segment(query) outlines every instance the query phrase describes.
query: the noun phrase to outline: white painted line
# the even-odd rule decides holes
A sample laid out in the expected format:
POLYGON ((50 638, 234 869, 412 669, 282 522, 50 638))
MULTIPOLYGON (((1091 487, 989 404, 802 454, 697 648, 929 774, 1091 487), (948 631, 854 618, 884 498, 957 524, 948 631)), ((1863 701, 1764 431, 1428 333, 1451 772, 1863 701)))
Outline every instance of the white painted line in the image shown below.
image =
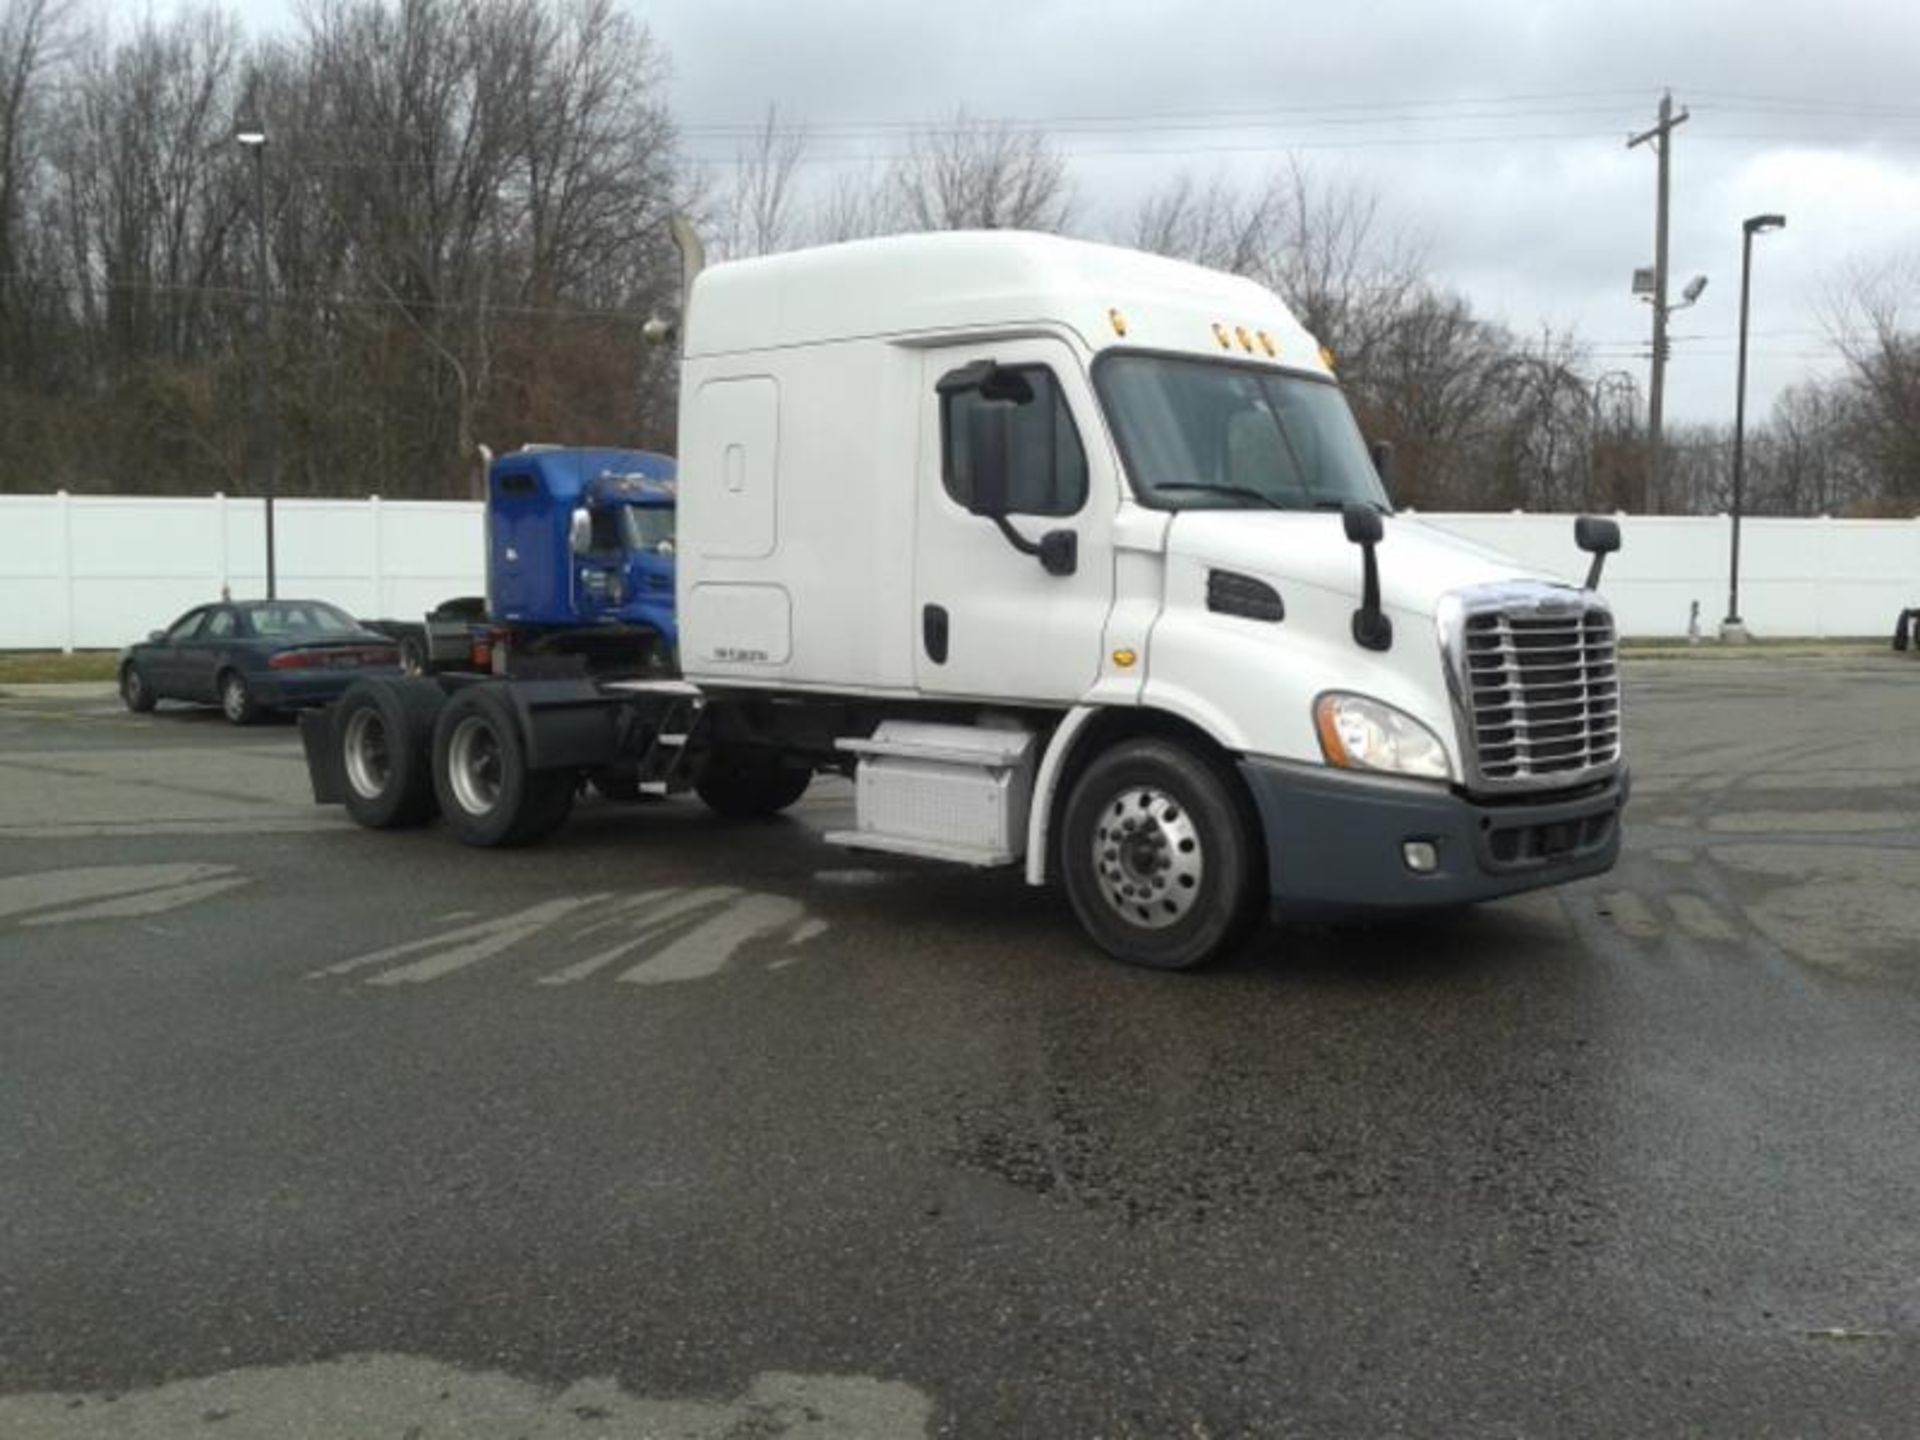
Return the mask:
POLYGON ((733 887, 704 887, 681 894, 671 891, 662 893, 673 897, 640 918, 638 932, 632 938, 547 976, 540 977, 537 983, 551 985, 571 983, 586 978, 659 936, 683 917, 703 909, 723 904, 741 893, 733 887))
POLYGON ((249 876, 227 876, 169 888, 101 900, 70 910, 32 915, 20 922, 24 927, 60 924, 101 919, 143 916, 164 912, 248 884, 249 876))
POLYGON ((804 919, 806 912, 798 902, 781 896, 749 894, 737 904, 671 944, 656 955, 620 975, 620 982, 639 984, 661 984, 708 978, 722 970, 739 948, 750 941, 804 919))
POLYGON ((375 983, 389 984, 431 979, 502 951, 589 904, 607 898, 604 894, 548 900, 519 912, 348 959, 310 973, 307 978, 314 979, 343 975, 422 951, 438 951, 419 961, 376 978, 375 983))

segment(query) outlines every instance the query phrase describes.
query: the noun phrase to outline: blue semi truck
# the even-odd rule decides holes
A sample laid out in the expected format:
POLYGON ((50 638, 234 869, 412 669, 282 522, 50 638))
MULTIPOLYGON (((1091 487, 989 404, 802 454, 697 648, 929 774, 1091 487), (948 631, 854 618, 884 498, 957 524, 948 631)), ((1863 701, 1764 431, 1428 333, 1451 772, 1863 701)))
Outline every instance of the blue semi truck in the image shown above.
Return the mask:
POLYGON ((676 468, 673 458, 647 451, 530 446, 491 460, 486 480, 486 596, 446 601, 420 622, 369 622, 401 643, 403 668, 411 672, 476 669, 502 674, 528 669, 585 668, 594 673, 671 674, 677 662, 678 635, 674 607, 676 468))

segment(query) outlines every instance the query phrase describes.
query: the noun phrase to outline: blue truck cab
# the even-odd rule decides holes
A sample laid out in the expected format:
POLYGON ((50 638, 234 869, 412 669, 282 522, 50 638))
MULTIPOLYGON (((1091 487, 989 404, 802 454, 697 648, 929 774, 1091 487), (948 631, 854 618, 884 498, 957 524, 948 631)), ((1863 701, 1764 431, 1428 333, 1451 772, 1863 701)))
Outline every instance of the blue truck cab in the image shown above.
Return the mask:
POLYGON ((667 456, 638 450, 531 448, 496 458, 489 469, 487 505, 487 611, 494 625, 510 629, 519 643, 579 641, 599 648, 652 645, 667 662, 677 654, 674 541, 677 488, 675 460, 667 456))

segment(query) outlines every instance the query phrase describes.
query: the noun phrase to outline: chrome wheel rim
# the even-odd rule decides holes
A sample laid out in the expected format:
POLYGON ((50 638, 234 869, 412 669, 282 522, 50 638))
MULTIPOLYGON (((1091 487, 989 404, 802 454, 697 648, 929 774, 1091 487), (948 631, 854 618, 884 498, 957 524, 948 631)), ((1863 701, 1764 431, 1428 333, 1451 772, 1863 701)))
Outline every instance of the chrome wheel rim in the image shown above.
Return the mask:
POLYGON ((130 666, 123 672, 122 683, 123 698, 130 704, 137 704, 143 696, 143 681, 137 669, 130 666))
POLYGON ((244 682, 238 676, 229 677, 222 690, 223 711, 230 720, 238 720, 244 713, 246 706, 246 692, 244 682))
POLYGON ((470 715, 459 722, 450 738, 447 763, 448 779, 456 800, 467 813, 478 816, 490 813, 499 804, 503 768, 500 739, 492 724, 482 716, 470 715))
POLYGON ((348 720, 343 742, 344 761, 347 779, 356 793, 366 800, 377 800, 385 791, 391 776, 392 760, 386 725, 376 709, 364 707, 355 711, 348 720))
POLYGON ((1123 791, 1107 803, 1096 820, 1092 840, 1092 862, 1100 893, 1110 908, 1130 925, 1155 930, 1174 925, 1186 917, 1197 903, 1204 873, 1204 855, 1198 828, 1184 806, 1165 790, 1139 785, 1123 791))

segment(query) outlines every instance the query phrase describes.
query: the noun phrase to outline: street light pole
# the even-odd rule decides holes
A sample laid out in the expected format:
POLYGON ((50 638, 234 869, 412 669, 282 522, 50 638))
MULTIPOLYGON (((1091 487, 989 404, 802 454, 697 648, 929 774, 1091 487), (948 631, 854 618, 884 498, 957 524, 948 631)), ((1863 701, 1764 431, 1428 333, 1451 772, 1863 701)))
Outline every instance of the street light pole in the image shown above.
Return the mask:
POLYGON ((1750 637, 1739 613, 1739 569, 1744 477, 1744 420, 1746 395, 1752 242, 1755 234, 1785 227, 1785 217, 1777 214, 1751 216, 1743 222, 1743 243, 1736 392, 1736 414, 1733 448, 1729 597, 1727 614, 1720 627, 1722 641, 1744 641, 1750 637))
POLYGON ((277 487, 277 457, 271 420, 269 380, 271 346, 265 158, 266 134, 257 114, 236 126, 236 140, 253 155, 257 294, 255 326, 255 357, 252 382, 252 402, 256 461, 260 472, 260 486, 264 499, 266 597, 276 598, 275 496, 277 487))

